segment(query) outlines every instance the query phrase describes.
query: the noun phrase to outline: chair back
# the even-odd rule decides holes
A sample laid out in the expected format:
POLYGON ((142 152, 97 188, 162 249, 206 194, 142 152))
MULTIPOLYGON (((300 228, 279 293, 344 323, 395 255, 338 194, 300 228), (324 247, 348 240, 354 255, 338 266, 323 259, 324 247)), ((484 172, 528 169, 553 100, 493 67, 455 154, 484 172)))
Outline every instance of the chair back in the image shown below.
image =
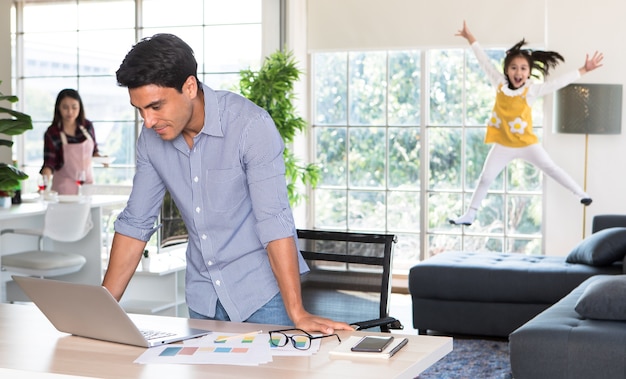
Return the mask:
POLYGON ((393 248, 397 236, 390 234, 375 234, 297 229, 300 252, 308 263, 310 272, 302 278, 302 295, 305 308, 313 314, 351 323, 373 319, 389 317, 389 300, 391 289, 390 283, 393 248))
POLYGON ((73 242, 82 239, 94 226, 91 216, 91 204, 87 201, 72 203, 49 203, 45 215, 43 235, 48 238, 58 241, 65 242, 73 242))

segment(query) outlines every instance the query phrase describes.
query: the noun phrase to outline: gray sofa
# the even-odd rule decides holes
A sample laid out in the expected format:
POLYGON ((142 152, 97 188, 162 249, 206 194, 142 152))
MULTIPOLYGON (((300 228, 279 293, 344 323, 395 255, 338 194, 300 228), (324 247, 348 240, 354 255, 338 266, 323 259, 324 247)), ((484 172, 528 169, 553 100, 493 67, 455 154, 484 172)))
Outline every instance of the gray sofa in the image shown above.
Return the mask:
MULTIPOLYGON (((462 252, 445 252, 423 261, 411 268, 409 275, 409 288, 412 298, 414 328, 421 334, 431 330, 447 333, 505 337, 528 321, 560 300, 589 277, 602 274, 615 275, 623 273, 622 259, 617 259, 612 263, 607 264, 606 259, 610 261, 612 257, 601 257, 605 262, 569 263, 565 256, 528 256, 521 254, 509 254, 462 252)), ((598 242, 598 237, 618 227, 626 227, 626 215, 602 215, 594 217, 592 229, 594 234, 579 245, 583 255, 591 251, 615 250, 610 246, 607 250, 606 245, 615 241, 604 238, 598 242)))
POLYGON ((513 378, 518 379, 614 379, 626 377, 626 320, 626 279, 625 275, 605 276, 600 275, 588 279, 561 300, 513 332, 509 338, 510 359, 513 378), (584 317, 581 313, 592 312, 589 317, 584 317), (618 287, 607 285, 617 281, 618 287), (606 320, 602 318, 611 318, 619 320, 606 320), (593 293, 592 288, 600 292, 593 293))

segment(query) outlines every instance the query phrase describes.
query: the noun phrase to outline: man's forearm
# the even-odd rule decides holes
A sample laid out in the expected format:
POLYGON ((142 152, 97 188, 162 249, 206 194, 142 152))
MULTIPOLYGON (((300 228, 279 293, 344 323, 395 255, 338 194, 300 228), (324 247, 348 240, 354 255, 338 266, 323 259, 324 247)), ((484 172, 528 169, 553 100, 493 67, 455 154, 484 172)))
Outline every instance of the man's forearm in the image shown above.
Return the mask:
POLYGON ((102 285, 108 289, 115 299, 120 300, 129 282, 137 267, 146 244, 147 243, 121 234, 115 233, 112 244, 109 260, 108 267, 104 277, 102 285))
POLYGON ((297 247, 293 238, 291 237, 270 242, 267 247, 269 259, 281 293, 285 307, 291 320, 296 324, 297 318, 305 312, 302 301, 301 290, 300 276, 297 247))

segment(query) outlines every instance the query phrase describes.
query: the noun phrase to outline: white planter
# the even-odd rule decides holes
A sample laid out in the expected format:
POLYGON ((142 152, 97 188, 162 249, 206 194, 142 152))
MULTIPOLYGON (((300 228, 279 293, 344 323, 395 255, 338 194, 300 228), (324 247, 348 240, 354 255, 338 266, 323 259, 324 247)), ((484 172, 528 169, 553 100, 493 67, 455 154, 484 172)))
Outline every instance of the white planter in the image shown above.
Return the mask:
POLYGON ((150 269, 150 257, 142 257, 141 262, 142 266, 142 270, 145 271, 149 271, 150 269))
POLYGON ((0 197, 0 208, 10 208, 12 205, 12 201, 11 197, 0 197))

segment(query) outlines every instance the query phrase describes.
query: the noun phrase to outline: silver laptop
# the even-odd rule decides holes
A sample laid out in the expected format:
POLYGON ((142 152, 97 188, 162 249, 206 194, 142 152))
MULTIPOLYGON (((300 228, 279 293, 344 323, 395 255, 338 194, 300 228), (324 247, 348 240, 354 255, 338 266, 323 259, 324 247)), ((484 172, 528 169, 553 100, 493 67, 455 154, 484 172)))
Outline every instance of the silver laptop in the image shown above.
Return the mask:
POLYGON ((159 325, 150 324, 150 317, 135 315, 132 320, 106 288, 101 286, 73 283, 13 275, 13 279, 49 320, 57 330, 79 336, 120 343, 147 347, 151 347, 197 337, 211 333, 210 331, 190 328, 186 325, 188 320, 184 319, 178 319, 173 322, 168 322, 168 330, 160 330, 159 325), (136 325, 133 319, 142 323, 140 328, 136 325), (169 328, 172 323, 172 329, 169 328))

